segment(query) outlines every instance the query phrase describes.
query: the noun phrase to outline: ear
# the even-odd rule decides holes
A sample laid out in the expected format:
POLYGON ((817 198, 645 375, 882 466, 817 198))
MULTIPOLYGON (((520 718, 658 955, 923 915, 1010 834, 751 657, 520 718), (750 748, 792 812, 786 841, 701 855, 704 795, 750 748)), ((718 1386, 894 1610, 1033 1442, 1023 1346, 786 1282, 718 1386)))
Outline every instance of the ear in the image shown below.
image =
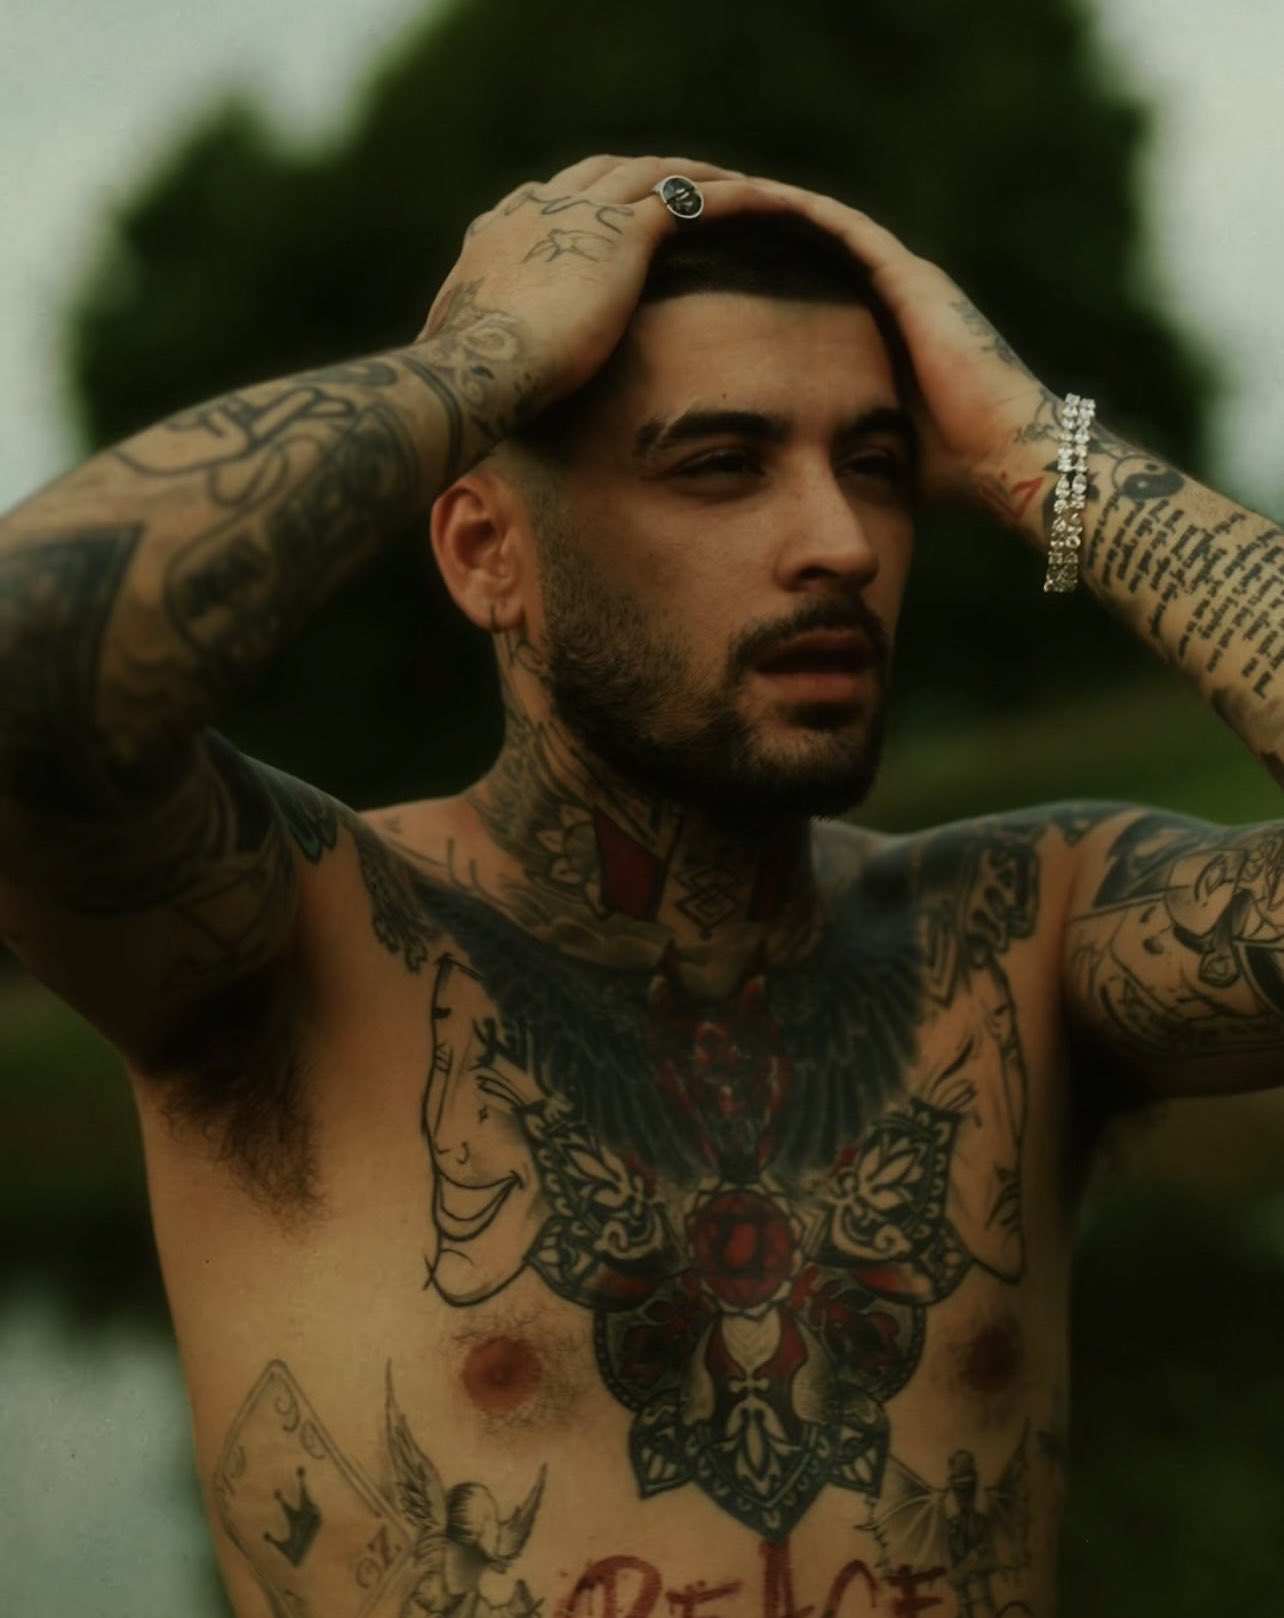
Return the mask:
POLYGON ((435 502, 431 516, 431 537, 434 556, 454 601, 475 625, 489 631, 513 629, 523 621, 532 573, 529 533, 524 511, 511 488, 502 480, 477 469, 452 484, 435 502))

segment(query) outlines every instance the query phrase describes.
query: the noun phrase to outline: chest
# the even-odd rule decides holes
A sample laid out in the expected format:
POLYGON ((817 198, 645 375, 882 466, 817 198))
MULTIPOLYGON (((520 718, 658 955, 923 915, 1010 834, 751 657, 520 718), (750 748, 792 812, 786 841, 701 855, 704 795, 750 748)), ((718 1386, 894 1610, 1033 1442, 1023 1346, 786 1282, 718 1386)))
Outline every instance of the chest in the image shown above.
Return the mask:
POLYGON ((417 1101, 427 1309, 449 1368, 441 1386, 482 1434, 549 1433, 564 1412, 593 1408, 595 1428, 618 1426, 634 1483, 646 1497, 693 1483, 726 1512, 768 1538, 789 1530, 826 1483, 871 1493, 888 1461, 892 1403, 930 1387, 952 1400, 1008 1398, 1028 1361, 1016 1292, 1026 1271, 1029 1217, 1023 1196, 1031 1059, 1019 1009, 1025 980, 1019 958, 933 958, 911 931, 863 952, 841 939, 799 973, 775 974, 756 961, 724 995, 699 995, 666 959, 642 971, 605 973, 568 962, 515 934, 476 928, 425 963, 417 1101))

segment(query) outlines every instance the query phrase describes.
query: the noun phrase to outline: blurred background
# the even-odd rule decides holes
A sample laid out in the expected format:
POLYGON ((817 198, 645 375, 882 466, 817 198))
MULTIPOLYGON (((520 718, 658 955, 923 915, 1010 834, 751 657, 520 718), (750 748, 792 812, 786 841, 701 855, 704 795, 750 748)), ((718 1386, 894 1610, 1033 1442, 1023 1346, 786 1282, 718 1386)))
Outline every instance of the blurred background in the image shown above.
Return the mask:
MULTIPOLYGON (((593 150, 691 152, 808 183, 859 203, 953 273, 1051 386, 1095 394, 1106 422, 1277 519, 1284 513, 1284 316, 1277 269, 1284 252, 1284 126, 1277 111, 1284 10, 1261 0, 758 0, 451 0, 223 0, 215 7, 184 0, 9 0, 0 25, 0 509, 11 505, 93 448, 223 388, 407 341, 418 328, 468 219, 514 184, 593 150)), ((1074 1326, 1077 1353, 1063 1581, 1065 1618, 1279 1618, 1284 1568, 1284 1096, 1177 1105, 1119 1128, 1098 1161, 1085 1199, 1074 1326)), ((8 957, 0 962, 0 1610, 35 1618, 219 1618, 223 1609, 198 1508, 185 1416, 148 1229, 136 1124, 111 1050, 8 957)), ((1064 795, 1123 798, 1237 823, 1279 814, 1279 795, 1232 736, 1087 600, 1046 601, 1036 558, 982 523, 926 524, 904 624, 884 781, 860 818, 892 830, 1064 795)), ((361 807, 453 790, 487 763, 497 738, 488 655, 444 604, 407 535, 321 613, 224 729, 245 749, 361 807)))

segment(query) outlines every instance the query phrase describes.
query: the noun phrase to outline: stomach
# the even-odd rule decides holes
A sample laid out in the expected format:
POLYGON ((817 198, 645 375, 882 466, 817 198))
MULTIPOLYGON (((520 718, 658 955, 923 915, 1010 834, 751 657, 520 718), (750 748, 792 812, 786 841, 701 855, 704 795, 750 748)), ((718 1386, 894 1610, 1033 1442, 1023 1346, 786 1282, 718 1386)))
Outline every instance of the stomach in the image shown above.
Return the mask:
POLYGON ((213 1427, 196 1401, 212 1518, 230 1593, 241 1618, 271 1610, 295 1618, 442 1615, 489 1618, 855 1618, 866 1613, 964 1618, 1051 1614, 1060 1465, 1058 1378, 1030 1323, 1000 1290, 979 1282, 937 1309, 912 1382, 890 1399, 860 1408, 815 1365, 816 1342, 762 1316, 755 1331, 704 1332, 677 1397, 638 1401, 635 1380, 613 1386, 604 1326, 532 1284, 517 1284, 465 1313, 430 1307, 395 1332, 376 1301, 349 1298, 340 1334, 332 1298, 326 1332, 295 1317, 275 1334, 282 1351, 244 1377, 235 1414, 213 1427))

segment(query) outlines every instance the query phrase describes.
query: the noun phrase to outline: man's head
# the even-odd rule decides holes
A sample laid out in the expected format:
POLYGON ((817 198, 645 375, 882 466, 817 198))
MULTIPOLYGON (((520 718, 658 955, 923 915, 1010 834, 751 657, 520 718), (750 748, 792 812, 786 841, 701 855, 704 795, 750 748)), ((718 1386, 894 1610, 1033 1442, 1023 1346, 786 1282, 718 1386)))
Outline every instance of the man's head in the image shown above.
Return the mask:
POLYGON ((909 558, 915 442, 905 409, 909 372, 900 338, 872 291, 866 272, 832 239, 792 216, 743 216, 681 229, 660 248, 629 330, 608 365, 582 392, 556 406, 443 496, 433 525, 437 554, 457 599, 475 621, 524 635, 540 657, 550 706, 578 742, 640 784, 709 812, 742 816, 831 813, 858 802, 873 780, 890 644, 909 558))

